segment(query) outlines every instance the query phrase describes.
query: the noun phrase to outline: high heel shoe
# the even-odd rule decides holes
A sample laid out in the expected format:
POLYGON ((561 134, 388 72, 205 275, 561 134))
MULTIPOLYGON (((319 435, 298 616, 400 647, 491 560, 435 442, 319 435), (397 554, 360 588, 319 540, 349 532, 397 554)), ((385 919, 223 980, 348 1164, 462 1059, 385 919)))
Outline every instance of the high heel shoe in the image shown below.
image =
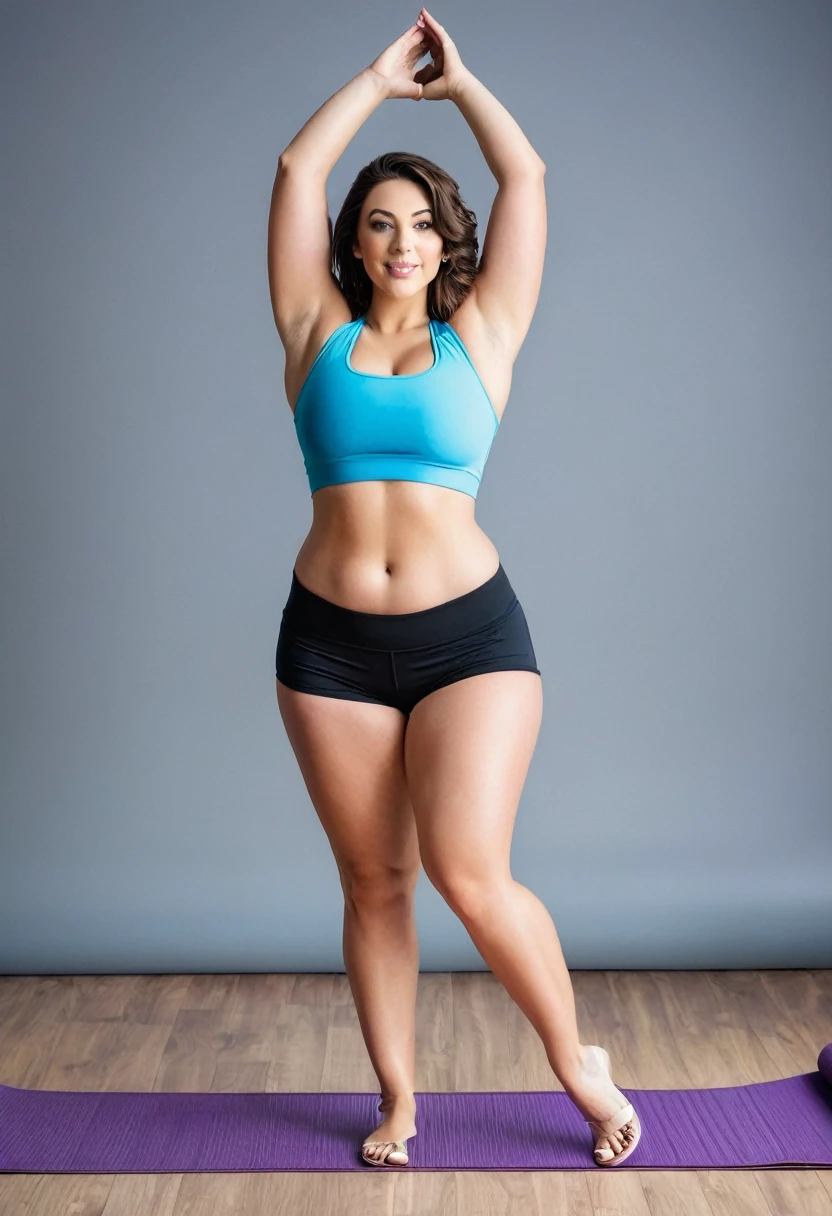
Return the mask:
POLYGON ((363 1145, 361 1154, 364 1161, 374 1166, 407 1166, 409 1159, 406 1149, 407 1139, 396 1141, 368 1141, 363 1145), (393 1146, 393 1150, 377 1159, 369 1156, 365 1153, 365 1147, 383 1145, 393 1146))
MULTIPOLYGON (((593 1133, 595 1145, 602 1138, 608 1138, 614 1133, 620 1133, 628 1123, 632 1124, 633 1135, 631 1140, 621 1152, 617 1153, 611 1148, 594 1148, 594 1159, 598 1166, 616 1166, 623 1162, 636 1148, 641 1136, 641 1127, 639 1119, 631 1103, 628 1102, 608 1119, 602 1122, 586 1120, 593 1133), (610 1154, 602 1159, 601 1154, 610 1154)), ((605 1049, 598 1046, 592 1046, 594 1051, 601 1054, 603 1064, 612 1081, 609 1053, 605 1049)), ((619 1134, 618 1139, 624 1140, 623 1136, 619 1134)))
MULTIPOLYGON (((409 1138, 396 1141, 380 1141, 372 1140, 363 1142, 361 1153, 362 1159, 369 1164, 377 1166, 396 1167, 402 1167, 408 1164, 409 1158, 406 1146, 409 1138), (380 1145, 391 1147, 391 1151, 382 1154, 380 1158, 368 1157, 364 1151, 367 1147, 380 1145)), ((389 1102, 383 1098, 379 1105, 378 1110, 384 1112, 389 1102)))

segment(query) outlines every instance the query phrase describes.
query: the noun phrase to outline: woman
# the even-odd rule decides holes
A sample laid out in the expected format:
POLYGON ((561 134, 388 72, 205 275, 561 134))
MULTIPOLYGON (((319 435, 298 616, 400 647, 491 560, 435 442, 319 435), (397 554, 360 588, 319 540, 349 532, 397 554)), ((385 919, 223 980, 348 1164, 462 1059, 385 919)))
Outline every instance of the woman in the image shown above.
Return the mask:
POLYGON ((415 24, 317 111, 280 156, 269 223, 269 281, 275 321, 286 352, 285 385, 313 497, 313 524, 297 555, 276 649, 277 704, 307 788, 336 858, 345 899, 343 942, 345 965, 367 1049, 380 1085, 383 1121, 361 1146, 363 1159, 374 1165, 406 1165, 406 1141, 415 1134, 415 1000, 419 964, 413 898, 420 865, 465 926, 484 959, 541 1036, 553 1071, 592 1128, 597 1164, 617 1164, 631 1154, 640 1133, 638 1118, 611 1078, 606 1050, 580 1044, 571 982, 553 923, 542 903, 510 875, 509 854, 514 818, 542 718, 542 682, 525 617, 492 543, 475 522, 474 505, 482 471, 509 395, 512 367, 533 316, 541 278, 546 236, 544 165, 508 112, 463 65, 451 36, 423 8, 415 24), (476 221, 450 176, 424 157, 399 152, 380 156, 358 174, 332 231, 327 210, 325 180, 353 135, 383 99, 453 100, 468 122, 499 185, 479 266, 476 221), (413 72, 426 52, 432 62, 413 72))

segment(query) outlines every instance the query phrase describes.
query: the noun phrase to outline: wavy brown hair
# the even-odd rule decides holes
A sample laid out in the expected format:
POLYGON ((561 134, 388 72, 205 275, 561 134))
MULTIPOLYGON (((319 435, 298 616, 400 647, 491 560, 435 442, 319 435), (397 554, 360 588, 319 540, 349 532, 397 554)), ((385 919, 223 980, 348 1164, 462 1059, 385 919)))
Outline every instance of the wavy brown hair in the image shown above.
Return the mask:
POLYGON ((333 227, 330 219, 333 273, 352 312, 353 320, 366 313, 372 300, 373 284, 365 270, 363 260, 353 254, 360 212, 370 190, 382 181, 400 178, 409 179, 424 189, 432 204, 435 229, 443 236, 443 252, 450 260, 441 263, 438 273, 427 287, 427 302, 429 317, 448 321, 470 291, 479 269, 476 214, 466 206, 460 195, 458 183, 445 171, 433 162, 417 154, 402 152, 388 152, 377 157, 359 171, 349 190, 333 227))

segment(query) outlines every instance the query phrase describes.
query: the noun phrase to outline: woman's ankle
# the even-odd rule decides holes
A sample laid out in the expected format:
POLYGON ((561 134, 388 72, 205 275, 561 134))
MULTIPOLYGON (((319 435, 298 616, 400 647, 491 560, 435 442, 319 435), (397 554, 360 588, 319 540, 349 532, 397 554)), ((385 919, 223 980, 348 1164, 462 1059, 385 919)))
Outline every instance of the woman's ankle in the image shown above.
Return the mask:
POLYGON ((387 1111, 400 1108, 411 1108, 415 1110, 416 1106, 416 1101, 413 1091, 399 1091, 399 1092, 388 1094, 382 1094, 380 1098, 379 1110, 387 1111))
POLYGON ((556 1075, 567 1093, 571 1095, 573 1091, 582 1089, 588 1080, 600 1075, 601 1065, 597 1052, 589 1045, 579 1044, 577 1055, 568 1067, 561 1061, 556 1075))

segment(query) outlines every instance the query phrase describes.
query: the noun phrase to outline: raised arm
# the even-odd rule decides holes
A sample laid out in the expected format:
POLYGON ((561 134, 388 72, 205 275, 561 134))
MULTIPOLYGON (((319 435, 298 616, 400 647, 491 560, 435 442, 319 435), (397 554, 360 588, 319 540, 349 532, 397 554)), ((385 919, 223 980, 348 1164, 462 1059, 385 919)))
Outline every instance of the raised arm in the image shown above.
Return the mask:
POLYGON ((413 69, 428 48, 421 28, 414 24, 372 63, 341 88, 316 111, 280 155, 272 195, 268 226, 267 256, 270 293, 275 322, 284 347, 317 320, 326 304, 341 292, 332 270, 330 225, 325 184, 332 169, 359 128, 383 100, 396 97, 420 99, 423 87, 413 81, 413 69))
POLYGON ((284 348, 317 320, 322 310, 340 291, 332 272, 331 235, 326 190, 328 174, 357 130, 386 97, 382 80, 366 68, 335 93, 312 116, 280 156, 272 193, 268 227, 267 254, 270 296, 275 322, 284 348))
POLYGON ((480 268, 464 307, 475 307, 493 335, 499 339, 512 362, 516 358, 532 320, 541 284, 547 234, 547 220, 544 178, 546 166, 510 113, 475 75, 463 64, 455 43, 446 30, 423 7, 419 18, 426 30, 432 62, 415 75, 425 86, 424 99, 447 98, 454 102, 470 126, 487 163, 499 185, 492 207, 483 245, 480 268))
POLYGON ((473 130, 491 170, 499 184, 492 206, 483 243, 479 269, 470 294, 472 302, 492 333, 499 339, 508 358, 513 362, 519 353, 531 324, 540 293, 547 240, 547 213, 545 183, 546 166, 506 109, 476 77, 471 76, 455 95, 453 99, 473 130))

